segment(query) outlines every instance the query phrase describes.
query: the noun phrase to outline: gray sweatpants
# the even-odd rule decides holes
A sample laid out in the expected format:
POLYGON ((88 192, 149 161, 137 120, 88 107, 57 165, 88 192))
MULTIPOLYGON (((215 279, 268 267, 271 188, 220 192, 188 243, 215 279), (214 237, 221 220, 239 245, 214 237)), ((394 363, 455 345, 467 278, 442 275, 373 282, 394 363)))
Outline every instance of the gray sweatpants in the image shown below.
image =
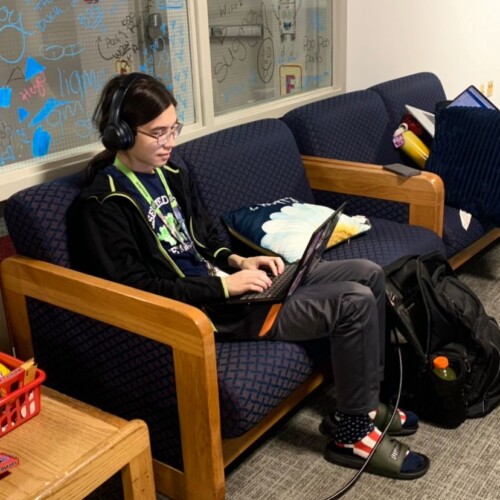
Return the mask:
POLYGON ((337 409, 345 413, 356 414, 367 413, 377 408, 381 381, 383 376, 385 343, 385 283, 383 270, 371 261, 359 259, 352 260, 320 262, 291 297, 287 299, 281 309, 268 337, 274 340, 301 341, 330 337, 332 367, 337 393, 337 409))

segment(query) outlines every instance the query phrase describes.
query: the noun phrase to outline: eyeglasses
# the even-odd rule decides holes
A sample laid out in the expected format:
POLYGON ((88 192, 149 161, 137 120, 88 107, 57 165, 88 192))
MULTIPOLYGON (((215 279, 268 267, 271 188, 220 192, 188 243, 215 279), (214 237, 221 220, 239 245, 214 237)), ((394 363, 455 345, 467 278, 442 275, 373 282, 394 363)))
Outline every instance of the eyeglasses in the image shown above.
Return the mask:
POLYGON ((179 135, 183 127, 183 123, 177 121, 171 128, 159 134, 153 134, 137 129, 136 132, 156 139, 159 147, 164 146, 168 142, 170 138, 176 139, 179 135))

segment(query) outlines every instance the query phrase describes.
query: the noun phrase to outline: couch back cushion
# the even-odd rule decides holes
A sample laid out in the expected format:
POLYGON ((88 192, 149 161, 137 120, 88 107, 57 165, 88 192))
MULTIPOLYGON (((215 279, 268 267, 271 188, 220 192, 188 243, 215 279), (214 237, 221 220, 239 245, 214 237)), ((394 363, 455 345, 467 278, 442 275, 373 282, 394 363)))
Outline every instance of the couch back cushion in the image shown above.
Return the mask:
POLYGON ((293 133, 301 154, 368 163, 382 164, 396 161, 398 155, 392 144, 392 131, 389 126, 389 119, 383 101, 377 93, 369 90, 363 90, 344 94, 305 105, 289 112, 281 118, 289 126, 293 133))
MULTIPOLYGON (((301 154, 335 159, 377 164, 386 164, 400 161, 400 156, 392 142, 392 129, 389 125, 389 119, 383 101, 377 93, 369 90, 351 92, 305 105, 289 112, 282 119, 292 130, 301 154)), ((381 217, 400 222, 408 220, 407 206, 399 203, 388 202, 362 197, 347 196, 335 194, 329 192, 315 191, 314 194, 318 203, 337 208, 343 201, 348 201, 346 212, 351 215, 358 214, 381 217)))
POLYGON ((67 233, 67 212, 73 201, 78 196, 84 181, 84 173, 80 172, 22 190, 14 195, 5 204, 5 217, 8 230, 18 253, 23 255, 57 264, 66 267, 70 267, 70 260, 67 233))
POLYGON ((442 85, 439 79, 435 74, 428 72, 422 72, 387 81, 370 87, 370 90, 374 91, 379 94, 385 105, 389 118, 390 125, 393 130, 397 128, 402 118, 406 113, 405 105, 410 105, 427 111, 434 112, 436 104, 447 99, 442 85))
POLYGON ((306 177, 302 161, 292 133, 281 121, 274 119, 265 119, 227 129, 179 145, 176 150, 197 182, 199 193, 205 207, 222 230, 220 216, 238 208, 260 203, 265 203, 289 196, 305 202, 313 203, 314 199, 306 177))

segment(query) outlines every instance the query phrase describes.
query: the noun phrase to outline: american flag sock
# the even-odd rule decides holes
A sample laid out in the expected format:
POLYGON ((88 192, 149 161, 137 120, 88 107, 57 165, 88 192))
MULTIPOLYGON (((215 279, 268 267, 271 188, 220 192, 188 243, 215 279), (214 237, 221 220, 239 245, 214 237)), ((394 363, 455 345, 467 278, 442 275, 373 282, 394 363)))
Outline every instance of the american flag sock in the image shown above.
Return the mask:
POLYGON ((380 438, 381 433, 374 425, 372 420, 368 414, 358 415, 353 415, 347 414, 337 411, 335 416, 338 421, 338 426, 336 432, 334 441, 336 446, 343 449, 350 450, 353 454, 366 459, 373 448, 380 438))

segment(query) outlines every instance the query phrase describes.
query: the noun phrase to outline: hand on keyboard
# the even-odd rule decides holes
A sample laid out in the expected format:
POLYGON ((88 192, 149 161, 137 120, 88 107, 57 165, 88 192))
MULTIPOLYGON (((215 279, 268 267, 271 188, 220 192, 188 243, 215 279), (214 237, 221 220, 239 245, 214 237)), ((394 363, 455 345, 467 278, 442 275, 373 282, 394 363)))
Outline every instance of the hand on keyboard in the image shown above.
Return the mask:
POLYGON ((268 276, 265 271, 256 269, 258 270, 243 270, 235 273, 224 278, 230 296, 236 295, 240 295, 246 292, 252 291, 253 292, 262 292, 271 285, 271 280, 268 276))
POLYGON ((285 267, 281 257, 265 256, 256 256, 244 258, 233 253, 227 262, 233 266, 242 270, 224 278, 230 296, 239 295, 249 292, 261 293, 271 285, 272 279, 282 274, 285 267))
POLYGON ((243 259, 242 269, 261 269, 265 268, 267 272, 272 274, 276 276, 281 274, 285 267, 283 260, 279 257, 269 256, 256 256, 243 259))

